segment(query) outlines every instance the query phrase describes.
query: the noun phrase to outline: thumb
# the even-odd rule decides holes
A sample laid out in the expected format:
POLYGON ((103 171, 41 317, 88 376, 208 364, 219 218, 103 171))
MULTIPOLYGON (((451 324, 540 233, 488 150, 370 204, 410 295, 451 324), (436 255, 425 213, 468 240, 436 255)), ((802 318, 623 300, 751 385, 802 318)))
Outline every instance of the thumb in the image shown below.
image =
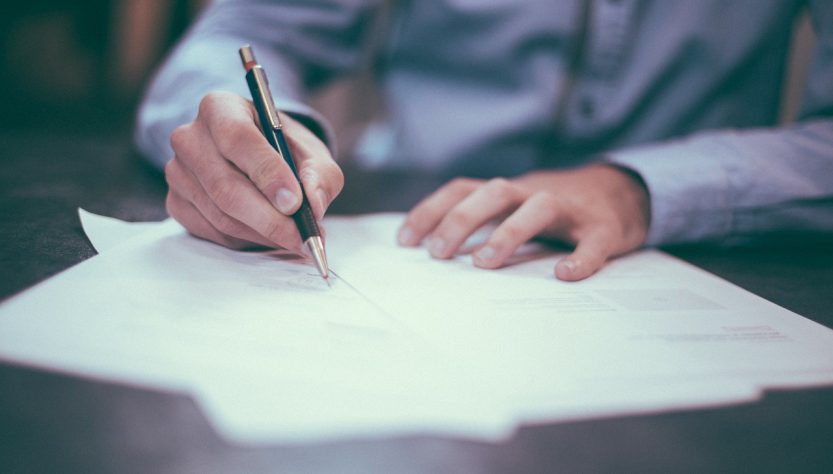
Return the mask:
POLYGON ((576 281, 584 279, 592 275, 600 269, 611 255, 614 244, 609 232, 599 230, 586 235, 578 241, 574 250, 571 254, 559 261, 555 268, 555 274, 558 279, 566 281, 576 281))

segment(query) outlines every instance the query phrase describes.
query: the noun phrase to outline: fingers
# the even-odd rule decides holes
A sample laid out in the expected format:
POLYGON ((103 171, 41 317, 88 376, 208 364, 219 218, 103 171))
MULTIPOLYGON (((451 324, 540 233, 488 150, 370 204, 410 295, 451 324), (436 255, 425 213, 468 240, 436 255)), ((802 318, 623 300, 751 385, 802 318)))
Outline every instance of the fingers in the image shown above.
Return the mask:
MULTIPOLYGON (((303 247, 291 216, 301 206, 301 186, 291 168, 270 145, 259 129, 252 104, 241 97, 228 93, 210 93, 202 100, 196 121, 175 129, 171 136, 171 143, 176 155, 168 170, 170 186, 177 196, 185 200, 218 232, 228 237, 300 251, 303 247)), ((314 213, 319 219, 343 187, 343 175, 322 142, 304 126, 288 117, 284 117, 285 136, 299 170, 299 175, 306 188, 314 213)))
MULTIPOLYGON (((169 189, 169 201, 184 212, 173 214, 169 208, 169 213, 190 230, 189 224, 202 225, 196 218, 190 216, 192 209, 199 214, 199 218, 209 224, 213 230, 235 241, 235 245, 227 245, 234 248, 241 248, 255 244, 262 246, 272 247, 276 244, 271 242, 246 225, 221 211, 213 202, 200 185, 196 178, 175 157, 165 166, 165 174, 169 189), (239 242, 248 242, 248 245, 243 245, 239 242), (180 215, 187 220, 179 219, 180 215)), ((217 243, 218 239, 210 237, 207 229, 196 230, 192 233, 217 243)))
MULTIPOLYGON (((575 219, 572 214, 581 211, 561 201, 552 194, 540 192, 535 194, 525 201, 520 207, 495 229, 485 244, 473 254, 473 262, 478 267, 492 269, 501 267, 516 251, 519 247, 533 238, 542 234, 569 233, 574 224, 575 219)), ((576 281, 584 279, 596 273, 614 253, 618 247, 614 235, 605 225, 597 223, 579 231, 574 252, 557 263, 555 270, 556 277, 565 281, 576 281)))
MULTIPOLYGON (((291 219, 278 211, 242 172, 220 156, 218 150, 212 146, 209 140, 203 140, 207 133, 198 122, 186 127, 180 127, 172 136, 172 142, 177 153, 175 160, 182 164, 194 176, 205 193, 222 214, 240 222, 252 229, 270 242, 272 246, 281 246, 294 250, 301 250, 300 238, 291 219), (188 133, 186 138, 179 137, 188 133)), ((222 221, 216 220, 211 224, 222 225, 222 221)), ((210 220, 212 215, 204 215, 210 220)))
POLYGON ((488 220, 503 220, 485 243, 473 255, 473 264, 485 268, 500 268, 522 244, 535 237, 548 237, 575 244, 575 250, 556 265, 555 273, 558 278, 569 281, 581 280, 595 273, 609 258, 637 249, 644 243, 649 227, 650 198, 644 183, 619 169, 604 165, 593 165, 566 171, 539 171, 508 181, 499 179, 486 182, 471 180, 457 180, 420 203, 409 215, 399 234, 400 244, 417 245, 425 236, 430 235, 429 250, 433 256, 448 258, 470 234, 488 220))
POLYGON ((399 244, 407 246, 416 246, 442 221, 446 213, 477 188, 482 183, 478 180, 459 178, 447 184, 415 206, 409 213, 399 231, 397 237, 399 244))
POLYGON ((428 245, 428 250, 434 258, 451 258, 466 240, 470 236, 486 223, 509 210, 514 209, 522 201, 522 194, 507 180, 498 178, 489 181, 479 187, 447 212, 432 233, 428 245))
POLYGON ((589 211, 581 200, 569 199, 565 200, 550 192, 540 191, 528 196, 520 186, 502 179, 496 179, 486 182, 462 179, 452 182, 423 201, 409 214, 398 235, 400 243, 404 245, 416 245, 428 235, 428 250, 435 258, 450 258, 470 235, 490 220, 509 214, 496 228, 482 246, 472 255, 473 263, 478 267, 490 269, 499 268, 524 244, 537 236, 545 235, 564 239, 576 243, 575 251, 556 265, 555 274, 561 280, 574 281, 586 278, 598 271, 613 254, 622 251, 620 239, 605 220, 585 220, 589 211))
POLYGON ((297 210, 301 202, 300 186, 290 168, 264 137, 256 122, 254 107, 247 101, 235 94, 208 94, 200 104, 198 122, 204 123, 220 157, 234 164, 260 190, 270 203, 284 215, 291 215, 297 210))
POLYGON ((251 242, 244 241, 224 234, 220 232, 210 224, 194 206, 189 202, 173 192, 169 192, 166 201, 166 208, 169 214, 184 226, 191 234, 203 239, 234 249, 242 249, 252 246, 251 242))
POLYGON ((576 281, 584 279, 592 275, 602 267, 608 258, 612 256, 615 245, 615 241, 610 232, 603 228, 599 228, 578 240, 574 252, 558 262, 555 268, 556 278, 567 281, 576 281))
POLYGON ((473 263, 478 267, 491 269, 500 267, 520 246, 541 233, 546 229, 558 226, 564 215, 563 205, 553 195, 546 193, 536 193, 528 199, 513 213, 494 230, 485 244, 478 249, 473 255, 473 263))
POLYGON ((201 103, 199 119, 204 121, 222 157, 232 163, 246 175, 273 205, 284 215, 292 215, 300 206, 302 197, 298 178, 304 184, 304 190, 316 217, 320 219, 333 200, 342 190, 344 181, 343 174, 323 142, 305 126, 285 114, 281 114, 284 135, 298 173, 297 179, 285 160, 275 151, 261 132, 253 105, 248 101, 234 94, 217 93, 207 95, 201 103))
MULTIPOLYGON (((573 219, 570 215, 570 207, 562 203, 553 195, 546 193, 537 193, 531 197, 493 231, 486 243, 473 254, 473 261, 476 266, 489 269, 498 268, 523 244, 548 230, 550 234, 557 230, 568 230, 573 219)), ((574 252, 557 263, 555 270, 556 277, 565 281, 578 281, 586 278, 598 271, 613 254, 616 248, 616 241, 606 227, 597 225, 578 238, 574 252)))

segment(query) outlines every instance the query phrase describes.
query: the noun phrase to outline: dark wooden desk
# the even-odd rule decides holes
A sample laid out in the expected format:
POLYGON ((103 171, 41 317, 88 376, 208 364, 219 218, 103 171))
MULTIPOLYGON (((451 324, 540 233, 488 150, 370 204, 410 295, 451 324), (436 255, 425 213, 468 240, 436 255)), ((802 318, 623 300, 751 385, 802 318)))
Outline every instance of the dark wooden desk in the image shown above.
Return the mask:
MULTIPOLYGON (((833 472, 833 388, 772 392, 760 403, 712 409, 523 427, 510 442, 495 444, 419 436, 372 440, 365 439, 297 447, 273 446, 244 447, 227 445, 215 435, 189 396, 105 383, 9 365, 0 365, 0 472, 200 472, 596 472, 833 472)), ((164 218, 164 180, 131 153, 127 137, 46 137, 0 134, 0 297, 5 298, 93 255, 75 214, 76 207, 129 220, 152 220, 164 218)), ((833 243, 775 248, 717 249, 694 247, 669 249, 675 254, 787 308, 833 328, 833 243)), ((333 212, 363 212, 404 209, 437 184, 429 179, 414 180, 404 188, 402 176, 352 175, 343 198, 334 205, 333 212)))

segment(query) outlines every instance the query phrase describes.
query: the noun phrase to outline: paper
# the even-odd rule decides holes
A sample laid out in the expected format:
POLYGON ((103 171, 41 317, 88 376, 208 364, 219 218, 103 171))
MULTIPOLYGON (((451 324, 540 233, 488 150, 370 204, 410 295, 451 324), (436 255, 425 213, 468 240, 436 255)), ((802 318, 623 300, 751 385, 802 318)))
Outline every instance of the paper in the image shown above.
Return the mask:
MULTIPOLYGON (((115 218, 97 215, 83 209, 79 208, 78 213, 83 228, 88 238, 95 249, 99 253, 118 246, 141 234, 146 231, 161 228, 163 224, 156 222, 136 222, 128 223, 115 218)), ((167 225, 176 229, 176 224, 174 220, 169 220, 167 225)))
POLYGON ((383 436, 408 433, 433 433, 489 439, 505 438, 518 423, 551 421, 755 400, 763 387, 833 384, 833 332, 661 252, 647 251, 616 260, 591 279, 577 283, 559 282, 551 274, 559 255, 528 255, 526 261, 497 271, 474 269, 466 255, 447 262, 430 259, 424 250, 396 247, 393 235, 403 216, 394 214, 327 219, 328 254, 335 276, 329 289, 310 264, 280 252, 239 253, 190 237, 174 221, 152 224, 126 224, 82 214, 84 228, 101 254, 0 305, 0 358, 89 376, 191 392, 220 434, 237 443, 298 442, 348 436, 383 436))

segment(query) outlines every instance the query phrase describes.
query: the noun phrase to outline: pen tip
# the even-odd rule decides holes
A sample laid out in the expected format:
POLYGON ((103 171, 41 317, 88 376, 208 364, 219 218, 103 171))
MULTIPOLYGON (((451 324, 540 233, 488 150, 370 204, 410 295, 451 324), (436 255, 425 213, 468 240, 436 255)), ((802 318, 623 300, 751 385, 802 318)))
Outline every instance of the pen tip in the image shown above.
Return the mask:
POLYGON ((307 248, 308 248, 312 257, 313 261, 321 276, 328 281, 329 273, 326 255, 324 248, 323 242, 320 236, 312 236, 306 242, 307 248))

